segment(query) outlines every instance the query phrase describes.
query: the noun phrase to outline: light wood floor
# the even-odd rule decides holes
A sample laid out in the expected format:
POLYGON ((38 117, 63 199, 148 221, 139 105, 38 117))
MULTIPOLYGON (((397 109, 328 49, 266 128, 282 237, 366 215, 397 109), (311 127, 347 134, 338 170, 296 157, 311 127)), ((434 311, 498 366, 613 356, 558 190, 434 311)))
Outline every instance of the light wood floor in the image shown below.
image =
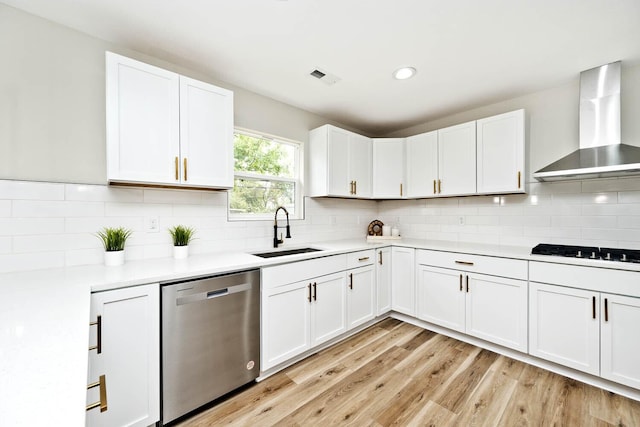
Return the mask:
POLYGON ((227 425, 250 426, 330 426, 339 425, 372 426, 406 425, 417 426, 610 426, 640 426, 640 403, 432 332, 394 319, 386 319, 349 339, 310 357, 219 404, 183 422, 180 426, 208 426, 227 425))

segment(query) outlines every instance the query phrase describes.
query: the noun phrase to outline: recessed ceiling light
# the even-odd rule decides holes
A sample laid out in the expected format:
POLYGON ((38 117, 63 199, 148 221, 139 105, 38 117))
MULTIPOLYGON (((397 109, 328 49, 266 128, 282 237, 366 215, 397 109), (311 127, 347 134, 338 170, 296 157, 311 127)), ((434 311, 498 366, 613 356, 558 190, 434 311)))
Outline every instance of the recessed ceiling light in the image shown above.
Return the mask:
POLYGON ((417 72, 415 68, 411 67, 404 67, 397 69, 393 74, 394 79, 403 80, 408 79, 414 76, 417 72))

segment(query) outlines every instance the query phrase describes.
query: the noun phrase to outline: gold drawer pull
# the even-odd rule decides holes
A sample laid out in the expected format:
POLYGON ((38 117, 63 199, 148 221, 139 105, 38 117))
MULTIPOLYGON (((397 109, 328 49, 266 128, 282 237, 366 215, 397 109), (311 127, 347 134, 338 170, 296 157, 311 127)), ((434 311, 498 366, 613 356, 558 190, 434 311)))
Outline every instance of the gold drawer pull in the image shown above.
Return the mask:
POLYGON ((458 264, 470 266, 472 266, 475 264, 472 262, 462 261, 456 260, 455 263, 458 264))
POLYGON ((86 411, 88 411, 98 407, 100 407, 100 412, 104 412, 107 411, 107 403, 106 380, 106 376, 101 374, 98 381, 87 385, 87 390, 97 387, 99 387, 100 401, 90 404, 86 406, 86 411))
POLYGON ((367 257, 362 257, 357 260, 360 262, 369 260, 369 259, 368 255, 367 257))
POLYGON ((184 167, 184 180, 186 183, 187 179, 187 158, 185 157, 183 161, 184 167))
POLYGON ((381 265, 383 264, 383 260, 382 251, 381 251, 377 254, 379 254, 379 264, 381 265))
POLYGON ((97 350, 97 354, 101 354, 101 332, 102 326, 101 315, 98 315, 96 321, 94 322, 90 322, 90 326, 97 326, 97 344, 89 347, 89 351, 93 350, 97 350))

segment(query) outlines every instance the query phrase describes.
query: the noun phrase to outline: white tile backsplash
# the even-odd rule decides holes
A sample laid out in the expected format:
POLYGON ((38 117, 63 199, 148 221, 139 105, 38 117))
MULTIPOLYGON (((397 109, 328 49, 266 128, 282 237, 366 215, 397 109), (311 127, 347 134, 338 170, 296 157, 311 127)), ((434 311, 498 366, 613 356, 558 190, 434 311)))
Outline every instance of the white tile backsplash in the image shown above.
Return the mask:
MULTIPOLYGON (((126 250, 126 260, 171 257, 172 247, 167 228, 179 224, 196 227, 196 239, 189 250, 196 255, 224 251, 256 251, 268 249, 272 245, 273 221, 227 221, 227 193, 212 191, 127 188, 110 186, 11 181, 0 180, 0 272, 103 263, 103 251, 95 233, 106 226, 123 226, 134 231, 126 250), (147 232, 145 227, 148 217, 158 217, 159 232, 147 232)), ((305 219, 291 221, 292 239, 284 241, 287 246, 311 244, 331 240, 363 237, 371 220, 378 219, 399 227, 403 236, 411 238, 489 243, 503 245, 533 246, 542 242, 640 248, 640 178, 628 178, 528 184, 529 194, 412 200, 376 201, 323 198, 305 200, 305 219)))

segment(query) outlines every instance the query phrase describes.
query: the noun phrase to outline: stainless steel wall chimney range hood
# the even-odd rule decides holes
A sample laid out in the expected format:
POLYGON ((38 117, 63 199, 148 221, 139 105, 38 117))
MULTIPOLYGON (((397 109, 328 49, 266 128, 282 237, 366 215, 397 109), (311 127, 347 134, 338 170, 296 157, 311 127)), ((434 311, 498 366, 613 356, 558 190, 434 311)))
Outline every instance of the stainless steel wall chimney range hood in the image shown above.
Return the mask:
POLYGON ((584 71, 580 75, 580 145, 578 150, 543 168, 534 173, 533 177, 541 181, 595 178, 640 174, 640 147, 621 143, 620 120, 620 96, 621 62, 619 61, 584 71))

